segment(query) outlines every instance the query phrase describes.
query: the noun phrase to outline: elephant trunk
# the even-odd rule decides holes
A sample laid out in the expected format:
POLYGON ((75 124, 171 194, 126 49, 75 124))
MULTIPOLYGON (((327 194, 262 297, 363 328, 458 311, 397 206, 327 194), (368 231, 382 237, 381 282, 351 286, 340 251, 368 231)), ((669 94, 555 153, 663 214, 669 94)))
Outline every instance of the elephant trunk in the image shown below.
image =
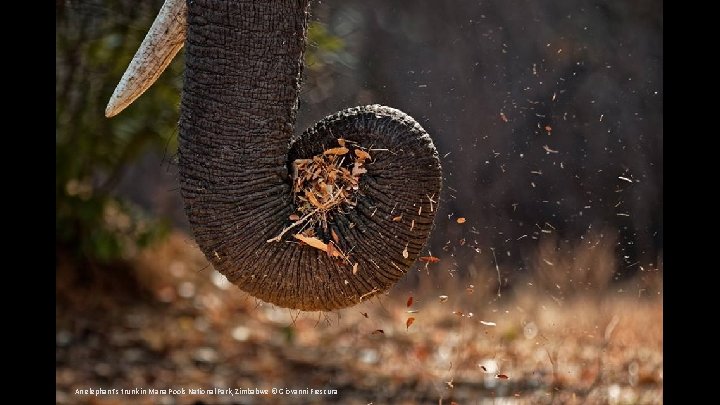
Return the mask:
POLYGON ((376 105, 349 109, 325 118, 301 135, 294 135, 298 95, 301 80, 307 23, 308 0, 237 1, 189 0, 187 6, 186 65, 179 124, 179 159, 181 192, 196 241, 216 269, 249 294, 280 306, 305 310, 331 310, 350 306, 388 289, 411 267, 425 244, 433 223, 441 182, 439 158, 431 140, 419 124, 400 111, 376 105), (345 262, 322 250, 292 238, 293 215, 298 208, 293 196, 292 163, 297 159, 312 159, 338 143, 337 138, 347 139, 372 155, 349 204, 326 212, 326 224, 315 231, 318 241, 333 243, 345 253, 345 262))

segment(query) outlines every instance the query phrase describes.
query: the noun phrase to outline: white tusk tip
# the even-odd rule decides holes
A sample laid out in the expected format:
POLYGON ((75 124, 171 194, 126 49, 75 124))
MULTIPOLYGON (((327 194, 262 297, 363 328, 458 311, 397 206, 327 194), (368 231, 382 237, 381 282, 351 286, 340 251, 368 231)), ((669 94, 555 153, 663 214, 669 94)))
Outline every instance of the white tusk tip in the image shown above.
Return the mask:
POLYGON ((105 117, 107 118, 111 118, 118 114, 121 110, 118 110, 113 106, 109 104, 106 108, 105 111, 105 117))
POLYGON ((186 21, 187 7, 186 0, 166 0, 160 11, 113 93, 105 110, 105 116, 109 118, 119 114, 153 84, 183 46, 186 32, 186 21))

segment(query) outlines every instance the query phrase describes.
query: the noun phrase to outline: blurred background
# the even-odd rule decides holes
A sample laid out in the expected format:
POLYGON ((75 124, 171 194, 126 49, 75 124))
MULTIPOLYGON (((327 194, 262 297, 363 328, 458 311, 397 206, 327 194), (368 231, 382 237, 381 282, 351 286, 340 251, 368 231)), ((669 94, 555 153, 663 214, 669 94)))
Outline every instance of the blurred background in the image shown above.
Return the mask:
POLYGON ((308 48, 297 130, 302 131, 319 119, 347 106, 378 103, 398 108, 413 116, 431 135, 440 153, 445 179, 436 226, 426 251, 441 261, 427 266, 421 263, 385 297, 335 314, 300 314, 260 303, 230 286, 208 264, 192 241, 179 194, 176 162, 178 109, 184 64, 182 51, 154 86, 116 118, 104 118, 106 103, 163 2, 156 0, 56 0, 56 165, 57 403, 276 403, 284 401, 365 403, 463 401, 504 396, 511 403, 662 402, 663 133, 663 4, 655 1, 439 1, 353 0, 312 3, 308 48), (138 396, 79 397, 74 388, 192 386, 248 386, 335 387, 342 391, 340 397, 309 397, 138 396))

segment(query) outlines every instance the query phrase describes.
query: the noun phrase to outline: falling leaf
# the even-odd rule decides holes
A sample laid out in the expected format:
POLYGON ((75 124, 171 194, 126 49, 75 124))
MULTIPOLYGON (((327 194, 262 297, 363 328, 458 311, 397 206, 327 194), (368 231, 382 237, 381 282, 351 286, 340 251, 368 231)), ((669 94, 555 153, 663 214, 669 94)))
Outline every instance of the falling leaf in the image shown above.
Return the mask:
POLYGON ((448 387, 452 389, 453 387, 454 389, 453 380, 449 380, 451 381, 447 381, 446 383, 448 387))
POLYGON ((360 312, 365 318, 369 318, 369 317, 368 313, 364 312, 360 312))
POLYGON ((446 295, 440 295, 439 298, 440 302, 443 303, 447 301, 448 300, 448 296, 446 295))
POLYGON ((331 230, 331 234, 332 238, 336 244, 339 244, 339 237, 336 232, 332 229, 331 230))
POLYGON ((378 329, 374 331, 370 334, 376 335, 377 334, 384 334, 384 330, 380 329, 378 329))
POLYGON ((352 271, 353 275, 356 275, 358 271, 358 263, 355 263, 353 266, 352 271))
POLYGON ((300 220, 300 216, 296 214, 292 214, 289 216, 289 220, 296 221, 300 220))
POLYGON ((343 155, 349 152, 349 149, 345 147, 335 147, 337 148, 332 148, 324 151, 323 154, 326 155, 343 155))
POLYGON ((464 315, 463 311, 455 311, 452 313, 458 316, 464 316, 464 315))
POLYGON ((554 153, 560 153, 556 150, 552 149, 547 145, 543 145, 543 149, 545 150, 547 154, 554 153))
POLYGON ((552 127, 550 125, 546 125, 544 129, 548 132, 551 132, 552 131, 552 127))
POLYGON ((408 307, 412 306, 413 302, 413 296, 409 296, 409 298, 407 300, 406 306, 408 307))
POLYGON ((415 319, 414 317, 409 317, 406 322, 406 329, 410 329, 408 328, 414 323, 415 319))
POLYGON ((485 372, 487 372, 487 368, 485 366, 481 365, 480 364, 480 368, 485 372))
POLYGON ((458 224, 462 224, 466 222, 466 219, 464 217, 460 217, 456 219, 456 221, 458 224))
POLYGON ((354 152, 356 156, 360 159, 371 159, 371 157, 369 153, 361 149, 355 149, 354 152))
POLYGON ((419 260, 424 262, 431 263, 436 263, 440 261, 440 259, 436 257, 432 256, 423 256, 425 257, 420 257, 419 260))
POLYGON ((496 323, 494 322, 490 322, 481 320, 480 323, 486 326, 496 326, 496 323))
POLYGON ((393 218, 392 219, 393 222, 400 222, 402 219, 402 214, 393 218))
POLYGON ((509 377, 507 375, 503 374, 499 374, 495 376, 497 377, 495 378, 504 379, 509 379, 509 377))
POLYGON ((407 244, 402 252, 402 254, 403 258, 407 259, 409 257, 409 253, 407 249, 407 244))
POLYGON ((500 116, 502 120, 502 121, 507 123, 508 121, 508 119, 504 113, 505 112, 501 112, 500 115, 500 116))

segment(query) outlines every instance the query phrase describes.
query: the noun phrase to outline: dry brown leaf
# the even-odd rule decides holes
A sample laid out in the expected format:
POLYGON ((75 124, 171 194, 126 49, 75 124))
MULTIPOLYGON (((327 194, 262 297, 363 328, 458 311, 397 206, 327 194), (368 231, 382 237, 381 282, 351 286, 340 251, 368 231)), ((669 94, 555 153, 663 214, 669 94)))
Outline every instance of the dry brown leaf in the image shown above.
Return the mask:
POLYGON ((360 166, 362 165, 357 162, 355 162, 352 169, 352 176, 357 177, 362 174, 363 174, 367 173, 367 170, 360 166))
POLYGON ((332 238, 336 244, 339 244, 339 237, 335 231, 333 230, 335 229, 331 229, 331 234, 332 238))
POLYGON ((509 379, 509 377, 507 375, 503 374, 499 374, 495 376, 497 377, 495 378, 504 379, 509 379))
POLYGON ((409 257, 409 253, 407 249, 407 244, 402 252, 402 254, 403 258, 407 259, 409 257))
POLYGON ((384 330, 380 329, 378 329, 374 331, 370 334, 376 335, 377 334, 384 334, 384 330))
POLYGON ((300 220, 300 216, 296 214, 292 214, 289 216, 289 220, 296 221, 300 220))
POLYGON ((339 145, 342 147, 345 147, 345 139, 341 138, 338 138, 337 140, 339 145))
POLYGON ((358 271, 358 263, 355 263, 353 266, 352 271, 353 275, 356 275, 358 271))
POLYGON ((331 241, 327 243, 327 250, 328 256, 332 257, 334 256, 338 256, 340 255, 335 248, 333 242, 331 241))
POLYGON ((368 313, 364 312, 360 312, 365 318, 369 318, 369 317, 368 313))
POLYGON ((544 129, 548 132, 551 132, 552 131, 552 127, 550 125, 546 125, 544 129))
POLYGON ((439 298, 441 303, 443 303, 447 301, 448 300, 448 296, 446 295, 440 295, 439 298))
POLYGON ((305 194, 309 202, 313 205, 318 208, 323 208, 323 206, 317 199, 314 194, 308 191, 307 190, 305 194))
POLYGON ((462 217, 460 217, 456 219, 456 221, 458 224, 462 224, 466 222, 466 218, 462 217))
POLYGON ((415 319, 414 317, 409 317, 406 322, 406 330, 414 323, 415 319))
POLYGON ((364 160, 365 159, 371 159, 371 157, 369 153, 361 149, 355 149, 354 152, 356 156, 360 159, 364 160))
POLYGON ((326 252, 327 252, 328 248, 326 244, 320 240, 314 237, 308 237, 301 234, 295 234, 294 237, 299 240, 310 246, 326 252))
POLYGON ((400 222, 402 219, 402 214, 400 215, 392 218, 393 223, 394 222, 400 222))
POLYGON ((419 260, 424 262, 431 263, 436 263, 440 261, 440 259, 436 257, 432 256, 423 256, 425 257, 420 257, 419 260))
POLYGON ((458 316, 462 316, 464 315, 463 311, 455 311, 452 313, 458 316))
POLYGON ((323 152, 324 155, 343 155, 348 153, 349 149, 343 146, 339 147, 328 149, 323 152))
POLYGON ((318 185, 323 197, 327 197, 332 195, 333 187, 331 184, 325 184, 325 183, 321 181, 318 185))
POLYGON ((408 300, 407 301, 406 306, 408 307, 412 306, 413 302, 413 296, 409 296, 408 300))
POLYGON ((315 237, 305 236, 301 234, 295 234, 294 237, 299 240, 308 245, 315 248, 326 252, 332 257, 339 257, 343 255, 335 246, 331 247, 315 237))

